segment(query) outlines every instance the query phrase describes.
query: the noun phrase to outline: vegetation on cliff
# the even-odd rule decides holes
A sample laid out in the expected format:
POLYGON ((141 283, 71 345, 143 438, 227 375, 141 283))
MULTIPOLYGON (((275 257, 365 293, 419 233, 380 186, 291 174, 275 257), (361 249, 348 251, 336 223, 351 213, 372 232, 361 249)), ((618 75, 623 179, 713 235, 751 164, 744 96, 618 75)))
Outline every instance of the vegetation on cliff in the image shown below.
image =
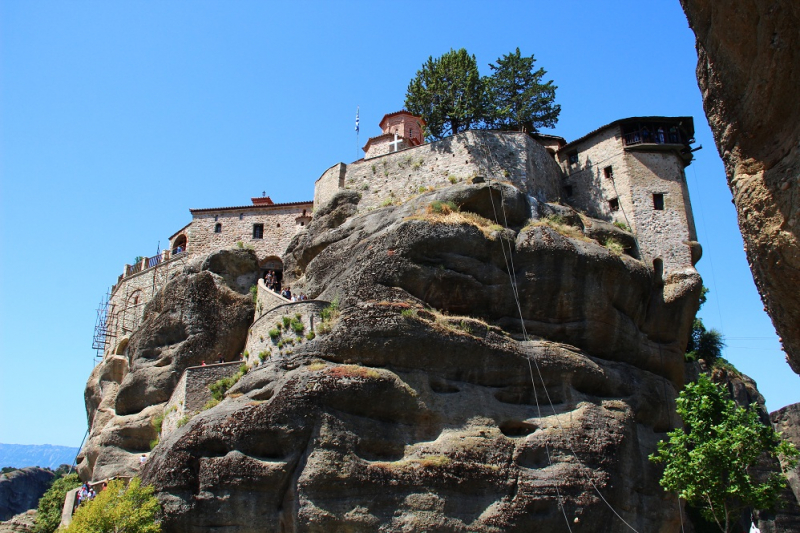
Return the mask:
POLYGON ((138 477, 134 477, 126 487, 123 481, 117 480, 109 482, 107 488, 101 492, 92 500, 82 505, 76 512, 70 525, 66 528, 65 533, 160 533, 161 527, 158 518, 160 511, 160 505, 154 494, 153 486, 142 486, 141 481, 138 477))
POLYGON ((756 480, 751 471, 765 455, 782 461, 785 468, 796 466, 798 451, 790 443, 783 441, 771 426, 761 423, 755 403, 746 408, 736 405, 724 388, 713 383, 709 377, 701 373, 697 382, 688 384, 677 400, 677 410, 685 425, 668 433, 669 440, 660 442, 657 453, 650 456, 651 461, 666 464, 661 484, 668 491, 676 491, 682 499, 699 508, 704 518, 717 524, 722 532, 733 531, 743 511, 750 507, 758 509, 769 509, 775 505, 781 492, 787 485, 786 477, 780 472, 771 473, 762 480, 756 480))
POLYGON ((80 486, 81 483, 77 473, 72 473, 57 479, 42 497, 39 501, 35 524, 33 529, 33 533, 53 533, 58 527, 60 523, 62 510, 67 492, 80 486))

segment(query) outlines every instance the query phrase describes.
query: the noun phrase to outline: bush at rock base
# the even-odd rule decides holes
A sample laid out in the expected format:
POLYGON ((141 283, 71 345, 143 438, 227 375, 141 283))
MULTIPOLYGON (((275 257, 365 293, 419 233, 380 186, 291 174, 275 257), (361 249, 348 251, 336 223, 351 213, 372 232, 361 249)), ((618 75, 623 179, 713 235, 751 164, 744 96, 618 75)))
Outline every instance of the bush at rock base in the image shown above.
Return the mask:
POLYGON ((93 500, 82 505, 75 514, 72 522, 66 529, 64 533, 160 533, 161 527, 158 518, 160 506, 155 496, 153 486, 142 486, 139 478, 134 477, 126 487, 123 481, 117 480, 111 481, 105 490, 99 493, 93 500))

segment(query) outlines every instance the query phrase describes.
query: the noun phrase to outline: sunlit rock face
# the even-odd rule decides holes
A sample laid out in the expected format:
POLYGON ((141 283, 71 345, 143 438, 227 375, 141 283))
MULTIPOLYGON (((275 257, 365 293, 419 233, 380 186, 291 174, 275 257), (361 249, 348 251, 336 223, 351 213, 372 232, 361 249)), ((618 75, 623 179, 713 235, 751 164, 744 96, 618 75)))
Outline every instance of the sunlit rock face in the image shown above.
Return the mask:
POLYGON ((571 217, 579 230, 569 238, 535 218, 558 207, 535 204, 511 186, 465 185, 425 194, 402 205, 355 215, 359 195, 344 191, 315 213, 314 221, 294 239, 285 256, 285 277, 293 288, 318 299, 338 302, 341 315, 317 326, 315 338, 276 351, 242 378, 220 404, 195 416, 155 447, 141 474, 155 486, 165 510, 165 531, 559 531, 568 523, 576 531, 626 531, 624 520, 640 531, 677 531, 680 526, 677 501, 658 486, 659 470, 646 459, 666 430, 675 426, 674 399, 683 379, 683 352, 702 282, 692 267, 661 281, 640 260, 613 252, 580 234, 581 217, 571 217), (462 206, 462 215, 431 214, 431 202, 451 200, 462 206), (487 221, 501 196, 509 214, 507 227, 487 221))
POLYGON ((252 299, 247 292, 248 283, 235 283, 250 275, 254 281, 258 273, 258 266, 254 252, 246 250, 224 250, 210 255, 205 260, 189 266, 166 284, 145 307, 141 325, 132 333, 124 353, 106 357, 93 371, 86 386, 85 399, 91 433, 78 458, 77 470, 83 480, 99 480, 117 476, 132 476, 139 471, 141 454, 150 452, 151 443, 157 438, 157 430, 153 422, 161 414, 185 368, 221 358, 227 361, 236 359, 243 348, 254 311, 252 299))
POLYGON ((796 105, 800 83, 800 4, 792 0, 745 0, 734 2, 716 2, 712 0, 680 0, 697 40, 697 75, 706 113, 725 167, 752 272, 766 309, 782 339, 789 363, 796 372, 800 373, 800 260, 798 237, 800 229, 800 106, 796 105))

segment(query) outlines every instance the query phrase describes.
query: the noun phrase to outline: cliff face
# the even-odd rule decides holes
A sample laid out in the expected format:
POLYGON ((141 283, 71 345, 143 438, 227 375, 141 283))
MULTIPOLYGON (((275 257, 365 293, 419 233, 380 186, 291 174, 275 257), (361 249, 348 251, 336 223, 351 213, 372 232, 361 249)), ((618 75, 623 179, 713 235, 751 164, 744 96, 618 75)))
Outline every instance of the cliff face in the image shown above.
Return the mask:
POLYGON ((800 106, 796 105, 800 83, 800 4, 792 0, 745 0, 734 2, 716 2, 712 0, 680 0, 697 40, 698 65, 697 74, 706 113, 726 168, 728 182, 733 194, 747 254, 757 287, 783 343, 789 364, 800 374, 800 301, 797 288, 800 284, 800 248, 797 241, 800 228, 800 106))
MULTIPOLYGON (((583 234, 619 231, 558 206, 530 205, 528 197, 509 186, 464 185, 426 194, 404 204, 355 216, 358 194, 347 192, 337 195, 291 243, 285 259, 287 281, 310 296, 339 303, 340 314, 315 327, 316 337, 273 356, 251 370, 227 394, 224 402, 193 417, 154 448, 141 474, 156 487, 166 512, 165 531, 462 531, 554 531, 564 527, 565 520, 582 531, 623 531, 627 528, 602 499, 639 531, 676 531, 680 526, 677 501, 658 486, 659 471, 646 460, 665 431, 677 424, 674 414, 675 387, 683 380, 683 347, 696 308, 701 282, 693 268, 659 281, 640 260, 615 254, 583 234), (527 219, 557 212, 573 229, 542 224, 524 225, 527 219), (481 219, 502 202, 508 215, 506 227, 481 219), (431 213, 433 201, 455 201, 464 214, 431 213)), ((151 338, 146 319, 141 335, 151 338)), ((152 355, 153 366, 166 355, 152 355)))
POLYGON ((7 520, 16 515, 37 507, 39 500, 49 487, 55 474, 51 471, 36 467, 28 467, 0 476, 0 521, 7 520))
POLYGON ((231 250, 214 253, 200 263, 188 266, 183 273, 176 275, 145 307, 141 326, 131 336, 125 353, 109 356, 93 370, 86 387, 85 398, 90 434, 78 457, 77 470, 82 479, 100 480, 114 476, 130 476, 138 472, 141 454, 149 452, 151 442, 158 438, 153 419, 161 414, 184 369, 222 358, 227 361, 236 359, 244 346, 248 327, 252 320, 254 305, 246 289, 257 277, 258 265, 253 251, 231 250))

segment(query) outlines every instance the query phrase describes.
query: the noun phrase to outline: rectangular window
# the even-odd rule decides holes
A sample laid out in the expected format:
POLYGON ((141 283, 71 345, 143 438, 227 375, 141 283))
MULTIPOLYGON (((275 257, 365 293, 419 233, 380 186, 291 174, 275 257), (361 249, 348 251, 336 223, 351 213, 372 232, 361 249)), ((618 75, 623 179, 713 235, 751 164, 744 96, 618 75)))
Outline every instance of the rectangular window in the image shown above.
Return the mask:
POLYGON ((264 226, 263 224, 254 224, 253 227, 253 238, 256 239, 261 239, 263 238, 263 234, 264 226))
POLYGON ((578 164, 578 153, 577 151, 573 151, 568 153, 568 161, 570 165, 573 165, 578 164))
POLYGON ((571 185, 567 185, 565 186, 564 187, 564 191, 565 195, 567 198, 571 198, 573 195, 573 188, 571 185))
POLYGON ((608 166, 604 168, 604 174, 606 179, 613 179, 613 170, 611 166, 608 166))
POLYGON ((615 212, 619 210, 619 202, 618 198, 614 198, 614 199, 609 200, 608 205, 609 203, 609 209, 613 212, 615 212))
POLYGON ((657 194, 653 194, 653 206, 654 210, 664 210, 664 194, 660 193, 655 193, 657 194))

